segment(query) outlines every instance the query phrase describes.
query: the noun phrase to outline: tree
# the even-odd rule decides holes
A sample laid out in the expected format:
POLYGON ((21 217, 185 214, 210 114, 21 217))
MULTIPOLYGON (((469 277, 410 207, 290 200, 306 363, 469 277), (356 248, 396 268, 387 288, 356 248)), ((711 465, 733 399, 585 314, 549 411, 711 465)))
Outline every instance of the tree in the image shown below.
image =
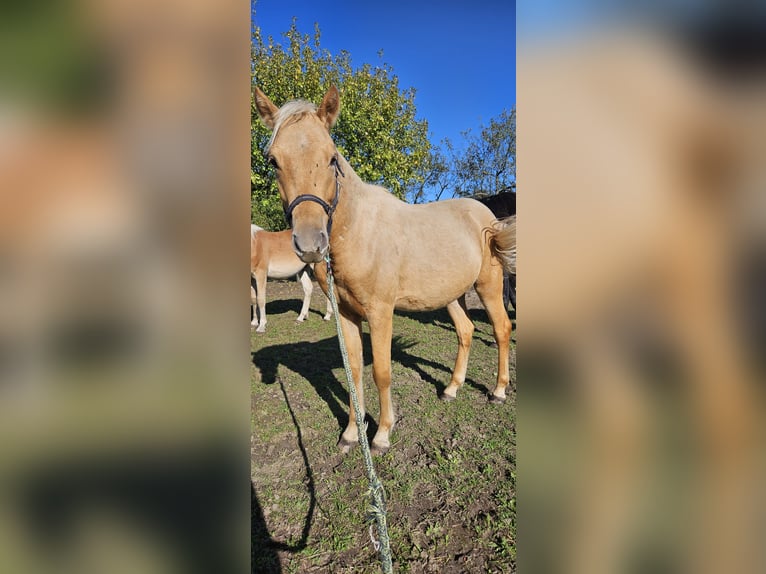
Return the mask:
MULTIPOLYGON (((334 56, 320 47, 320 28, 315 24, 313 38, 299 33, 295 18, 289 30, 283 34, 284 45, 278 43, 270 36, 264 40, 258 27, 253 28, 251 61, 253 81, 278 105, 292 99, 300 98, 317 103, 331 85, 336 84, 341 92, 341 114, 332 132, 336 146, 364 181, 382 185, 402 199, 406 190, 422 182, 424 167, 429 158, 428 122, 415 119, 414 88, 400 90, 397 77, 385 62, 373 67, 369 62, 354 70, 349 52, 343 51, 334 56)), ((270 134, 253 111, 251 125, 252 152, 251 157, 251 220, 257 224, 273 230, 286 228, 274 175, 262 154, 270 134)))
POLYGON ((504 191, 515 191, 516 179, 516 110, 514 106, 510 111, 504 110, 498 117, 491 119, 489 125, 481 127, 480 135, 475 135, 470 129, 461 133, 468 143, 462 152, 458 152, 447 142, 451 152, 456 196, 492 195, 504 191))
POLYGON ((423 179, 410 187, 407 192, 407 199, 414 204, 430 201, 439 201, 447 190, 454 192, 455 182, 452 154, 453 150, 451 142, 447 139, 443 139, 442 145, 447 150, 447 154, 438 146, 433 146, 423 167, 423 179))

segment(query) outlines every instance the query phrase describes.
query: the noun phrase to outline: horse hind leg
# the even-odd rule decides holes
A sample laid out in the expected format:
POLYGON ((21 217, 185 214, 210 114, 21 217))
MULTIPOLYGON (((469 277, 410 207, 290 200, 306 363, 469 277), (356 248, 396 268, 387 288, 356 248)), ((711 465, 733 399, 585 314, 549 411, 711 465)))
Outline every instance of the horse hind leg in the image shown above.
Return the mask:
POLYGON ((298 277, 304 292, 304 297, 302 307, 299 315, 296 320, 298 322, 302 322, 307 318, 311 300, 311 296, 313 291, 313 285, 310 277, 306 270, 302 270, 298 277))
POLYGON ((458 350, 454 370, 449 384, 442 393, 440 399, 447 401, 455 400, 457 391, 461 387, 465 380, 467 366, 474 330, 474 325, 468 315, 465 300, 465 294, 456 300, 447 305, 447 309, 454 324, 456 329, 458 341, 458 350))
POLYGON ((509 344, 512 326, 503 303, 502 292, 502 272, 500 266, 492 266, 484 273, 480 277, 476 284, 476 291, 486 310, 492 326, 498 350, 498 370, 496 387, 489 397, 491 403, 504 403, 506 399, 506 390, 510 379, 509 356, 509 344))

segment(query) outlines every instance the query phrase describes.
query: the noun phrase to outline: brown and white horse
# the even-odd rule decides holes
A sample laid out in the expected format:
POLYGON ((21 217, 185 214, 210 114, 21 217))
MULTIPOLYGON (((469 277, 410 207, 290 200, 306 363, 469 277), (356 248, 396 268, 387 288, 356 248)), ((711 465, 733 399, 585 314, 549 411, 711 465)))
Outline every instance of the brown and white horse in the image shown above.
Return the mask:
MULTIPOLYGON (((372 444, 372 452, 383 453, 390 447, 389 435, 395 422, 391 398, 391 360, 392 320, 394 309, 422 311, 446 307, 457 329, 459 344, 456 362, 451 381, 442 394, 446 400, 454 399, 465 378, 474 325, 467 314, 464 294, 474 285, 492 323, 499 353, 497 383, 490 397, 493 402, 504 402, 509 381, 509 340, 512 328, 502 301, 503 266, 501 251, 515 257, 515 225, 497 224, 491 210, 472 199, 458 199, 423 205, 407 205, 382 188, 362 181, 336 148, 329 133, 341 110, 338 89, 332 86, 319 107, 305 101, 292 101, 278 109, 259 88, 255 88, 255 103, 262 121, 274 132, 265 152, 275 169, 281 198, 292 227, 292 242, 297 255, 306 263, 322 262, 329 250, 339 306, 341 324, 356 389, 364 410, 362 375, 362 319, 369 323, 373 357, 373 376, 380 398, 380 423, 372 444)), ((338 444, 345 453, 358 441, 358 425, 351 407, 348 425, 338 444)), ((326 290, 326 267, 323 263, 314 268, 320 284, 326 290)))
MULTIPOLYGON (((307 264, 298 258, 292 248, 292 232, 288 230, 273 232, 266 231, 259 227, 251 224, 251 275, 254 280, 255 287, 251 284, 252 326, 257 327, 255 332, 264 333, 267 321, 265 310, 267 278, 278 279, 286 279, 297 275, 304 292, 304 297, 302 307, 296 322, 302 322, 307 318, 313 289, 312 281, 307 269, 307 264)), ((332 307, 328 299, 324 320, 329 321, 332 315, 332 307)))

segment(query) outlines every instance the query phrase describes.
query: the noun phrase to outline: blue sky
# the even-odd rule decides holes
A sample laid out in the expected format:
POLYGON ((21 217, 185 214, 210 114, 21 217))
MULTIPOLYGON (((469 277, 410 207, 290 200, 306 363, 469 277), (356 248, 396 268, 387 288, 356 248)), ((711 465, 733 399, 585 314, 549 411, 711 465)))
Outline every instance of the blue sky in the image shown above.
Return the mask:
POLYGON ((362 0, 256 0, 255 22, 265 36, 271 35, 281 41, 281 34, 288 30, 295 15, 300 32, 312 34, 315 21, 320 25, 322 47, 334 55, 344 49, 350 53, 354 67, 381 62, 377 52, 383 51, 383 61, 391 65, 400 82, 400 88, 415 87, 417 117, 428 121, 432 144, 437 144, 446 136, 460 146, 461 132, 471 128, 475 131, 505 109, 510 109, 516 102, 515 69, 515 0, 423 0, 366 2, 362 0))

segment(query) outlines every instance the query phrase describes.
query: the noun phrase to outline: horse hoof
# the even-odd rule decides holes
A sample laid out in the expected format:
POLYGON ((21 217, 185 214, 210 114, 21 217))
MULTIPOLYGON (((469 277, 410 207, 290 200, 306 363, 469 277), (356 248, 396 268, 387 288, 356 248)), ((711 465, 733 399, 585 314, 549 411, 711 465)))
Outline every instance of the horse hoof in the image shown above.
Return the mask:
POLYGON ((265 333, 265 327, 261 327, 263 328, 258 328, 256 329, 256 333, 265 333))
POLYGON ((494 404, 504 404, 506 401, 506 397, 500 397, 493 394, 489 394, 488 399, 489 403, 494 404))
POLYGON ((456 398, 457 397, 442 392, 439 397, 443 402, 448 402, 446 403, 453 402, 456 398))
POLYGON ((372 455, 383 455, 387 453, 390 448, 390 446, 380 446, 373 442, 370 450, 372 455))
POLYGON ((342 454, 348 454, 351 449, 357 444, 357 441, 349 441, 341 437, 338 443, 338 447, 342 454))

